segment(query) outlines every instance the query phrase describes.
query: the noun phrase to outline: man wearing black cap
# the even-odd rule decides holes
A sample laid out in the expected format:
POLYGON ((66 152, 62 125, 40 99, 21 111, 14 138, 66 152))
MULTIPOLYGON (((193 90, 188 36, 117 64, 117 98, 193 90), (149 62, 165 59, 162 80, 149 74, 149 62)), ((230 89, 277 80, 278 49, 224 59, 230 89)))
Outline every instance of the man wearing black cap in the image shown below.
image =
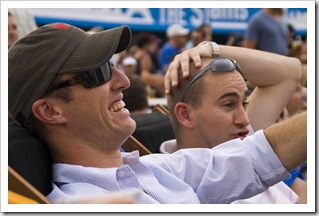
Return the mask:
POLYGON ((95 195, 138 188, 141 192, 139 203, 229 203, 237 199, 250 197, 263 191, 270 186, 288 177, 288 170, 297 166, 306 156, 306 130, 306 113, 278 126, 271 127, 264 132, 252 136, 242 141, 236 140, 212 149, 200 149, 182 150, 170 155, 151 155, 140 157, 137 151, 129 153, 121 153, 119 150, 121 146, 134 131, 136 124, 130 117, 130 113, 124 107, 122 90, 129 88, 129 79, 109 62, 113 54, 120 52, 127 48, 131 40, 131 30, 125 26, 93 34, 89 34, 71 25, 56 23, 41 27, 20 40, 9 49, 9 114, 16 123, 26 128, 45 142, 51 151, 53 162, 53 190, 47 197, 52 203, 61 202, 71 198, 77 198, 90 194, 95 195), (297 133, 301 134, 293 140, 277 134, 297 133), (285 148, 289 145, 292 149, 288 157, 285 148), (224 181, 231 183, 225 188, 224 181), (294 123, 295 127, 286 127, 294 123), (292 163, 290 157, 296 157, 292 163), (258 154, 258 158, 252 157, 258 154))

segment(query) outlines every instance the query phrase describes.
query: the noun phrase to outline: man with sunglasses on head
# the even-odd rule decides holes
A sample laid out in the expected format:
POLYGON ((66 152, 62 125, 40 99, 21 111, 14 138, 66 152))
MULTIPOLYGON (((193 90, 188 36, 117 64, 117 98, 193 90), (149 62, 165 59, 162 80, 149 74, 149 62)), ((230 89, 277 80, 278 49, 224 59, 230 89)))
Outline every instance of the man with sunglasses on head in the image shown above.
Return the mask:
MULTIPOLYGON (((299 83, 301 72, 300 62, 296 59, 275 54, 248 49, 229 46, 218 45, 214 42, 203 42, 202 44, 177 56, 169 68, 166 78, 166 88, 172 92, 168 97, 168 108, 177 140, 170 140, 163 143, 159 149, 164 153, 172 153, 180 149, 189 148, 212 148, 225 142, 238 138, 242 140, 255 131, 266 128, 275 122, 299 83), (252 94, 248 96, 247 80, 257 86, 252 94), (171 82, 178 83, 177 87, 171 88, 171 82), (200 62, 201 66, 196 67, 194 61, 200 62), (186 79, 182 78, 183 74, 186 79)), ((234 203, 277 203, 284 204, 297 202, 298 198, 297 194, 284 183, 280 182, 262 193, 248 199, 235 201, 234 203)), ((306 194, 300 193, 302 201, 306 194)))
POLYGON ((109 62, 113 54, 123 51, 129 46, 131 39, 131 32, 127 25, 93 34, 89 34, 76 27, 61 23, 44 25, 23 38, 10 48, 8 57, 9 63, 9 114, 14 121, 41 139, 49 147, 53 161, 53 177, 52 182, 53 190, 47 197, 52 203, 63 202, 69 199, 76 200, 88 195, 96 196, 117 191, 140 190, 139 203, 229 203, 235 200, 249 197, 262 192, 271 186, 289 176, 287 170, 297 167, 306 157, 306 113, 256 134, 244 140, 235 140, 212 149, 200 149, 182 150, 171 155, 155 154, 139 157, 138 151, 120 153, 120 147, 135 130, 136 124, 124 107, 122 91, 128 88, 130 83, 127 77, 109 62), (278 132, 285 134, 290 133, 294 134, 298 132, 302 134, 294 139, 289 139, 285 136, 279 136, 278 132), (286 151, 288 146, 293 149, 287 155, 286 151), (295 157, 294 162, 289 157, 295 157))

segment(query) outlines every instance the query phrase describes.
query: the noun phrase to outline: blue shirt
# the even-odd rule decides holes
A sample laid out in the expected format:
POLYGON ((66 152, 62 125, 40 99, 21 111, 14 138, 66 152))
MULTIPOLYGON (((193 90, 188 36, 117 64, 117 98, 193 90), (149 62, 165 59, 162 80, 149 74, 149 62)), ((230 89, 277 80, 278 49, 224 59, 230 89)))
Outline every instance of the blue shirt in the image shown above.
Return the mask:
POLYGON ((256 42, 256 49, 275 53, 283 55, 288 55, 289 51, 288 46, 288 25, 281 19, 277 20, 268 14, 261 10, 261 11, 256 13, 249 21, 248 26, 246 33, 246 38, 252 40, 256 42))
POLYGON ((166 70, 168 66, 174 58, 175 56, 181 52, 181 50, 175 47, 171 44, 167 42, 168 43, 165 43, 161 50, 160 55, 160 66, 161 72, 164 76, 166 73, 165 69, 166 70))
POLYGON ((235 200, 250 197, 262 192, 271 186, 280 181, 289 177, 289 172, 287 172, 279 160, 266 139, 262 130, 261 130, 243 140, 238 139, 232 140, 211 149, 202 148, 186 149, 179 150, 172 154, 155 154, 139 157, 138 151, 127 153, 122 153, 124 165, 120 167, 106 168, 85 167, 76 165, 64 164, 53 164, 53 190, 47 197, 52 203, 56 203, 60 200, 102 193, 107 193, 135 188, 142 191, 139 202, 144 204, 151 203, 183 204, 190 203, 198 204, 201 203, 230 203, 235 200))

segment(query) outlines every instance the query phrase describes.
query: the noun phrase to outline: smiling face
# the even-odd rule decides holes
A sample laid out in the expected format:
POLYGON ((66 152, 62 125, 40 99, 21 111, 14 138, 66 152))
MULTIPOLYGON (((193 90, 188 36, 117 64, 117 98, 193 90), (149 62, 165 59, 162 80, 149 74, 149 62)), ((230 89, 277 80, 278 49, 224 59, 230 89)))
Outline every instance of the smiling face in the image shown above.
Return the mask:
MULTIPOLYGON (((126 76, 116 68, 112 67, 112 79, 102 85, 92 88, 85 88, 80 85, 76 85, 68 87, 71 91, 72 99, 67 103, 57 100, 58 105, 62 111, 65 119, 65 125, 68 131, 68 136, 73 137, 90 145, 94 145, 94 148, 102 150, 117 150, 121 145, 133 132, 135 130, 136 124, 134 120, 130 118, 130 114, 128 110, 124 108, 123 96, 122 91, 129 87, 130 82, 126 76)), ((75 75, 67 74, 61 77, 61 80, 67 80, 75 75)))

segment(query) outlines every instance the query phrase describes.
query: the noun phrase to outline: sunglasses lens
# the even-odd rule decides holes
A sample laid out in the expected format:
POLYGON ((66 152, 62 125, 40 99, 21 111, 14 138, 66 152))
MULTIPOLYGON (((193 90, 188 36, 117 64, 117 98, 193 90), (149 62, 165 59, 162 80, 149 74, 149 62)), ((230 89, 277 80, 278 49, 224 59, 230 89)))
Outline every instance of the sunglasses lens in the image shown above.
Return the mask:
POLYGON ((109 63, 108 63, 95 70, 88 71, 83 74, 84 81, 86 86, 89 87, 93 87, 104 84, 105 83, 110 80, 112 76, 111 69, 109 63))
POLYGON ((217 72, 232 71, 236 69, 236 66, 234 62, 233 63, 230 59, 226 59, 225 58, 221 59, 217 59, 214 61, 212 61, 211 66, 211 70, 217 72))

